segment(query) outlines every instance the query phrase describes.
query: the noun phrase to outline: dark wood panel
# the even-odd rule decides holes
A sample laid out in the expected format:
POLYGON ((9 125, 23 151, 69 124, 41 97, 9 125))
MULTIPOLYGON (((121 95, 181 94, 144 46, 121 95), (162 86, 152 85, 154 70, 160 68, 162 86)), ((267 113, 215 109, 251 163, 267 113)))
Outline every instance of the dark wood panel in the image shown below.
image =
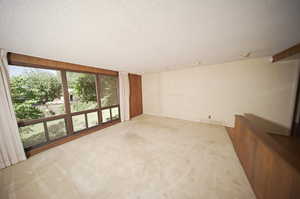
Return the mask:
POLYGON ((260 125, 259 124, 256 120, 257 118, 253 121, 252 117, 249 117, 249 114, 245 114, 245 117, 241 116, 239 119, 244 121, 245 128, 249 128, 254 135, 269 148, 273 152, 277 154, 287 162, 293 167, 297 169, 299 173, 300 171, 300 138, 297 137, 285 136, 276 135, 268 133, 268 129, 264 129, 264 127, 260 125))
POLYGON ((299 165, 300 160, 299 155, 300 148, 299 139, 294 137, 281 136, 269 134, 256 122, 250 120, 250 117, 236 116, 235 128, 227 128, 229 135, 231 138, 234 147, 249 181, 258 199, 293 199, 300 198, 300 169, 299 165))
POLYGON ((292 179, 293 171, 286 161, 285 161, 275 153, 272 154, 273 158, 273 162, 271 170, 271 173, 267 182, 267 184, 266 194, 265 198, 280 199, 289 199, 291 195, 292 179))
POLYGON ((63 70, 73 71, 80 72, 85 72, 96 73, 101 74, 118 76, 118 72, 116 71, 104 69, 93 67, 76 64, 69 63, 58 61, 52 60, 36 57, 25 55, 14 53, 9 52, 7 57, 8 59, 9 64, 14 65, 20 66, 37 67, 41 67, 50 69, 63 70))
POLYGON ((68 133, 70 135, 74 133, 73 124, 73 122, 70 114, 71 112, 71 110, 70 101, 68 88, 67 81, 66 71, 64 70, 62 71, 61 72, 61 77, 63 89, 64 100, 65 108, 65 113, 67 114, 66 119, 67 134, 68 133))
POLYGON ((62 115, 58 115, 44 118, 36 119, 32 119, 24 121, 20 120, 22 121, 18 121, 18 127, 23 127, 29 125, 35 124, 46 121, 50 121, 59 119, 66 118, 67 116, 67 114, 60 114, 62 115))
POLYGON ((291 199, 299 199, 300 193, 300 173, 294 172, 296 173, 293 177, 293 181, 291 191, 291 199))
POLYGON ((140 115, 143 113, 142 93, 142 77, 139 75, 133 74, 129 74, 129 78, 130 94, 130 118, 140 115))
POLYGON ((258 197, 258 199, 264 199, 266 195, 267 185, 272 170, 273 158, 272 153, 269 149, 269 148, 265 146, 262 142, 258 142, 257 145, 257 152, 255 156, 254 165, 254 173, 252 185, 256 194, 258 197))
POLYGON ((256 150, 256 146, 257 144, 256 139, 253 135, 249 130, 250 129, 245 129, 242 139, 240 139, 240 145, 238 153, 240 153, 238 155, 245 171, 246 175, 247 175, 249 180, 251 181, 253 180, 254 172, 253 174, 254 166, 254 162, 256 150))
POLYGON ((237 115, 236 123, 235 121, 236 126, 235 128, 236 132, 234 136, 235 138, 234 137, 235 142, 236 152, 239 154, 240 149, 241 141, 243 137, 243 135, 245 131, 245 127, 244 120, 238 116, 237 115))

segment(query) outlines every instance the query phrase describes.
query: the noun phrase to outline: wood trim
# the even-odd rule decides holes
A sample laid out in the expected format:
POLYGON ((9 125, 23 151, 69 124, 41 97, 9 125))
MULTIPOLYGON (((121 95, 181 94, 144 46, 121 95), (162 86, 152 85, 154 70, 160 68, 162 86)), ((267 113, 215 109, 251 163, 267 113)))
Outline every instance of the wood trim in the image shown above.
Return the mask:
POLYGON ((88 126, 88 122, 87 113, 85 113, 84 116, 85 116, 85 120, 86 128, 90 128, 88 126))
POLYGON ((49 139, 49 134, 47 124, 45 120, 44 123, 43 121, 45 135, 47 142, 51 139, 49 139))
POLYGON ((110 108, 118 107, 120 105, 118 104, 116 105, 109 106, 103 107, 101 107, 101 111, 102 110, 110 108))
POLYGON ((46 145, 41 146, 31 150, 27 151, 26 152, 27 157, 29 157, 44 151, 59 145, 61 145, 67 142, 69 142, 76 139, 89 134, 93 133, 97 131, 111 126, 116 124, 120 122, 120 119, 116 120, 103 124, 102 125, 93 127, 89 129, 84 130, 79 133, 74 134, 70 136, 59 139, 52 142, 46 145))
POLYGON ((99 111, 99 108, 94 108, 96 109, 90 109, 81 111, 75 112, 70 113, 71 116, 73 116, 89 113, 99 111))
POLYGON ((62 84, 63 88, 64 102, 65 112, 67 115, 66 117, 67 131, 70 136, 71 133, 72 135, 74 131, 73 127, 73 123, 72 119, 70 115, 71 111, 68 88, 68 86, 66 72, 65 70, 62 70, 61 73, 62 84))
MULTIPOLYGON (((99 110, 101 110, 101 95, 100 97, 101 89, 101 84, 100 75, 96 75, 96 84, 97 102, 99 110)), ((102 112, 100 111, 98 111, 98 122, 99 124, 102 123, 103 119, 102 121, 102 112)))
POLYGON ((22 66, 43 68, 59 70, 65 70, 79 72, 87 72, 101 74, 109 75, 118 76, 118 72, 116 71, 104 69, 88 66, 81 65, 58 61, 47 59, 31 56, 20 54, 9 52, 7 56, 8 60, 8 63, 11 65, 22 66))
POLYGON ((300 53, 300 43, 287 49, 272 56, 272 62, 274 63, 284 59, 295 55, 300 53))
POLYGON ((44 118, 37 119, 33 119, 24 121, 19 121, 18 123, 18 127, 24 127, 22 126, 32 125, 38 123, 44 122, 45 120, 45 122, 54 120, 66 118, 67 116, 67 114, 62 114, 58 115, 44 118))
POLYGON ((112 120, 112 109, 111 108, 109 109, 110 113, 110 120, 112 120))

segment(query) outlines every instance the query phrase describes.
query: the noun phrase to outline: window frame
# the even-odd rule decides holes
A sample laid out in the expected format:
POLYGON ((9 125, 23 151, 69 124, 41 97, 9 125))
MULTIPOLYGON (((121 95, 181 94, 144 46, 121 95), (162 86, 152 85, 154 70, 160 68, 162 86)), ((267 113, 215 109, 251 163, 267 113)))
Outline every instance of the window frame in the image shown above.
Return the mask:
POLYGON ((18 128, 40 123, 43 123, 46 142, 41 143, 28 147, 24 147, 25 151, 30 151, 42 147, 46 145, 50 145, 55 142, 61 140, 68 139, 72 136, 80 134, 84 134, 89 131, 94 129, 96 130, 98 129, 120 121, 121 119, 120 108, 119 81, 118 76, 118 72, 114 71, 85 66, 75 64, 71 64, 63 62, 55 61, 34 57, 12 53, 8 53, 8 64, 16 66, 36 68, 45 69, 52 69, 60 71, 61 77, 61 81, 64 99, 64 105, 65 113, 53 116, 36 119, 31 119, 23 120, 18 122, 18 128), (68 89, 67 72, 71 72, 86 73, 95 75, 97 77, 95 78, 97 101, 97 108, 74 112, 71 112, 70 98, 68 89), (117 84, 116 90, 117 94, 117 105, 110 106, 106 107, 101 107, 101 76, 112 76, 116 78, 117 84), (66 135, 52 140, 49 139, 48 129, 47 122, 57 120, 59 119, 65 119, 65 126, 67 133, 66 135), (84 115, 86 128, 78 131, 74 131, 72 117, 78 115, 84 115), (94 126, 88 127, 88 118, 87 113, 98 112, 98 124, 94 126), (102 117, 102 110, 109 109, 110 111, 110 120, 106 122, 103 122, 102 117), (115 119, 112 119, 111 109, 117 107, 118 107, 119 117, 115 119), (69 69, 72 65, 74 68, 69 69))

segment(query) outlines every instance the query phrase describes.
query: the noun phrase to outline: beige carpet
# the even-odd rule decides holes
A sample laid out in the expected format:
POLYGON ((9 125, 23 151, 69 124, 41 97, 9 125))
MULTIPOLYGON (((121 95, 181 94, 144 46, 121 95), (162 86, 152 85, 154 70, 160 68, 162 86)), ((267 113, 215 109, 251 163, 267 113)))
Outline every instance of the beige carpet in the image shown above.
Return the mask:
POLYGON ((224 127, 172 119, 144 115, 128 122, 121 123, 41 153, 23 162, 0 171, 0 198, 41 199, 142 199, 159 199, 163 198, 176 199, 251 199, 255 197, 233 149, 232 145, 224 127))

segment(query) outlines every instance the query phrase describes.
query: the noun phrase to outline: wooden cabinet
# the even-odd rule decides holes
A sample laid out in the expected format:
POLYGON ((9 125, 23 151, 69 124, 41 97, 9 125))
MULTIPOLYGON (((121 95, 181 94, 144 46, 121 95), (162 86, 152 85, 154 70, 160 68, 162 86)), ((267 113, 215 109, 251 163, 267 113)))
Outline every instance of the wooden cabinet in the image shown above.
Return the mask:
POLYGON ((269 176, 271 175, 272 161, 273 161, 272 157, 272 153, 268 147, 264 144, 262 142, 258 142, 257 145, 257 150, 256 148, 257 153, 255 155, 254 164, 253 177, 252 182, 253 188, 256 194, 258 199, 262 199, 265 198, 269 176))
POLYGON ((293 175, 293 181, 292 185, 290 198, 293 199, 299 199, 300 193, 300 173, 294 172, 297 173, 294 177, 293 175))
POLYGON ((300 149, 300 146, 297 140, 295 145, 295 138, 283 137, 278 136, 273 137, 262 130, 256 127, 248 120, 242 116, 236 116, 236 126, 232 129, 228 129, 229 134, 233 143, 234 147, 250 183, 258 199, 296 199, 300 198, 300 164, 299 153, 295 152, 300 149))
POLYGON ((248 175, 249 180, 253 180, 254 172, 253 174, 255 158, 257 146, 257 144, 255 136, 251 133, 249 129, 245 129, 244 132, 243 136, 240 136, 240 138, 239 142, 240 142, 239 146, 238 155, 242 164, 242 166, 244 167, 247 177, 248 175))
POLYGON ((290 199, 292 184, 292 176, 294 172, 292 168, 288 165, 289 164, 276 154, 272 154, 271 157, 272 157, 271 172, 269 175, 267 183, 266 190, 265 198, 282 199, 290 199))

